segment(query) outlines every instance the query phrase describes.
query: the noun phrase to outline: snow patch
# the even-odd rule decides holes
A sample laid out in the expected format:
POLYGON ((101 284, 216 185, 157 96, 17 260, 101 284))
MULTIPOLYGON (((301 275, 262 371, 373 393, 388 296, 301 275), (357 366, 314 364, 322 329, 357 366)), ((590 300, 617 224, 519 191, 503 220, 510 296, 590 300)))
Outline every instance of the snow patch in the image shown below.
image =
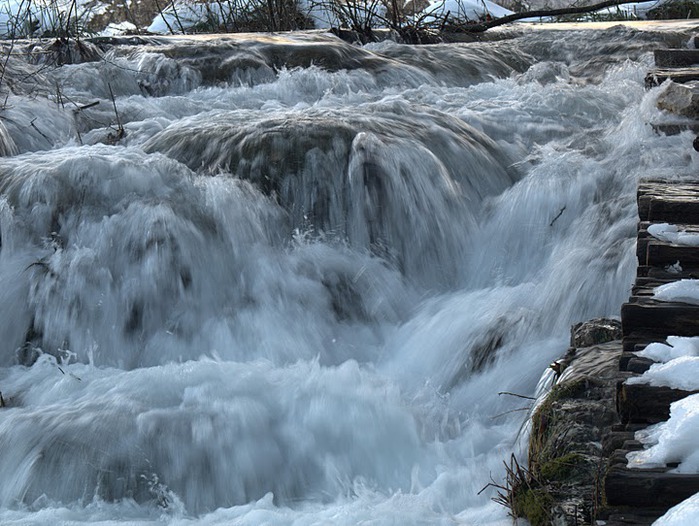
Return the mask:
MULTIPOLYGON (((645 468, 664 467, 669 463, 679 463, 678 467, 670 471, 678 473, 699 473, 699 449, 695 438, 699 435, 699 394, 694 394, 671 404, 671 412, 669 421, 651 426, 635 433, 635 438, 646 446, 644 450, 627 453, 628 467, 633 468, 645 468)), ((686 522, 683 524, 695 524, 695 522, 686 522)))
POLYGON ((699 493, 698 493, 671 508, 668 512, 653 523, 653 526, 686 526, 692 524, 699 524, 699 493))
POLYGON ((682 231, 678 226, 666 223, 661 223, 659 224, 653 224, 648 227, 648 233, 656 239, 666 242, 686 246, 699 246, 699 233, 682 231))
POLYGON ((678 302, 699 305, 699 280, 691 279, 684 279, 674 282, 665 284, 655 288, 653 298, 660 301, 671 302, 678 302))
POLYGON ((685 356, 699 356, 699 337, 687 337, 671 336, 666 339, 667 343, 660 343, 658 342, 649 344, 645 349, 636 353, 639 356, 659 362, 665 363, 677 358, 685 356))
POLYGON ((630 378, 627 382, 629 384, 649 384, 652 386, 666 386, 674 389, 691 390, 699 390, 699 356, 681 356, 666 363, 656 364, 652 365, 649 370, 639 377, 630 378))

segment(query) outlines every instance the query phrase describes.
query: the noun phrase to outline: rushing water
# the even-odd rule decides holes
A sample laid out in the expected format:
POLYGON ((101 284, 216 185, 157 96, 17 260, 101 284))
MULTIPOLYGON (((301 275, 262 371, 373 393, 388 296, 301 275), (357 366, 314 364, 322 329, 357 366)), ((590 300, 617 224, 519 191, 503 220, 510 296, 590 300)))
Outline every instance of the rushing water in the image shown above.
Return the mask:
POLYGON ((566 350, 569 324, 595 316, 616 314, 630 287, 634 270, 635 184, 640 176, 684 176, 698 169, 689 134, 659 136, 646 124, 661 117, 642 81, 654 47, 686 40, 689 35, 614 28, 603 31, 516 31, 496 42, 413 47, 388 42, 359 48, 320 34, 278 38, 163 39, 140 45, 104 46, 100 60, 52 68, 45 55, 21 53, 9 60, 1 88, 7 101, 0 114, 0 295, 0 388, 6 407, 0 409, 0 520, 3 524, 158 523, 191 524, 509 524, 505 511, 478 490, 503 476, 502 461, 523 448, 516 442, 527 401, 500 394, 503 390, 531 396, 546 365, 566 350))

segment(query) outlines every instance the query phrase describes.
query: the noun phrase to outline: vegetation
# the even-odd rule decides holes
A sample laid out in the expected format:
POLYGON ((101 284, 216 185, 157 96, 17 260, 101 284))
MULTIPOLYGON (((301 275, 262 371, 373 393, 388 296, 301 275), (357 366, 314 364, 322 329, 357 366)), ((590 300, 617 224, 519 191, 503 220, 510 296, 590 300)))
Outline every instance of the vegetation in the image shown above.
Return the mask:
POLYGON ((665 19, 680 19, 699 18, 699 2, 692 0, 671 0, 661 4, 648 11, 647 15, 648 19, 656 20, 665 19))
MULTIPOLYGON (((20 0, 14 4, 4 2, 0 8, 0 34, 9 40, 28 37, 76 38, 99 32, 111 23, 127 23, 134 33, 141 33, 154 20, 161 20, 167 31, 173 34, 303 30, 315 27, 320 17, 329 25, 355 32, 370 41, 376 28, 390 29, 408 41, 434 41, 435 33, 481 33, 495 27, 526 18, 551 18, 568 21, 589 20, 620 20, 632 18, 633 14, 618 8, 630 0, 608 0, 592 5, 551 10, 528 10, 526 1, 517 0, 512 4, 519 12, 499 18, 490 17, 484 3, 480 18, 459 2, 458 9, 447 10, 444 4, 430 4, 428 0, 152 0, 107 0, 87 2, 83 0, 20 0)), ((649 18, 682 18, 699 16, 699 3, 695 0, 671 0, 649 12, 649 18)))

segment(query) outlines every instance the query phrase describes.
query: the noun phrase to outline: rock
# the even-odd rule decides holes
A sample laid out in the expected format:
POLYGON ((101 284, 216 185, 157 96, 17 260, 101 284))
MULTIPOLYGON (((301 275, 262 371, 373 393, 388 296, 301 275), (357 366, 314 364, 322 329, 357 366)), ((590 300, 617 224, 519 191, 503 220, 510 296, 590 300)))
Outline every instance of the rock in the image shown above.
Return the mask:
POLYGON ((621 339, 621 322, 617 320, 604 318, 598 318, 592 320, 576 324, 571 327, 571 346, 577 348, 583 348, 608 342, 621 339))
POLYGON ((669 82, 664 89, 658 96, 657 106, 659 109, 668 111, 675 114, 694 118, 699 117, 699 81, 692 81, 680 84, 675 82, 669 82))
MULTIPOLYGON (((627 432, 611 435, 618 422, 614 401, 621 345, 617 340, 620 335, 619 321, 599 319, 573 327, 572 341, 585 346, 570 350, 565 360, 569 362, 555 386, 533 414, 530 440, 529 463, 534 489, 540 497, 537 502, 546 506, 545 520, 537 523, 565 526, 593 524, 600 504, 598 490, 599 477, 606 467, 608 451, 634 436, 627 432), (607 343, 588 345, 591 341, 607 340, 607 343), (603 446, 603 439, 610 436, 614 439, 606 439, 606 451, 603 446)), ((531 524, 537 522, 530 517, 531 524)))

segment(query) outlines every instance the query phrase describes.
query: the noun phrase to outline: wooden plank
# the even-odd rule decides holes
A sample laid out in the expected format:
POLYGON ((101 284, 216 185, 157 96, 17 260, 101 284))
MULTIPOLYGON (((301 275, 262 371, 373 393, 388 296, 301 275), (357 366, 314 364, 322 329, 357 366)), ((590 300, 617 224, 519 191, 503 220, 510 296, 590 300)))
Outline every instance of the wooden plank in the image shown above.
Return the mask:
POLYGON ((653 341, 664 341, 667 336, 694 336, 699 334, 699 306, 681 303, 661 302, 643 298, 635 298, 637 302, 628 302, 622 305, 621 311, 622 327, 622 334, 625 338, 635 333, 653 341))
POLYGON ((664 387, 655 387, 648 384, 629 384, 620 382, 617 387, 617 412, 622 423, 639 423, 652 424, 665 421, 670 417, 670 404, 694 393, 694 392, 664 387))
POLYGON ((613 452, 621 448, 622 444, 628 440, 634 440, 635 432, 623 430, 625 431, 612 431, 606 434, 602 439, 603 454, 607 457, 611 457, 613 452))
POLYGON ((655 362, 647 358, 635 356, 628 361, 626 371, 633 372, 633 373, 642 374, 648 370, 655 362))
POLYGON ((605 477, 604 484, 604 490, 607 503, 612 506, 630 506, 639 508, 648 507, 662 507, 669 508, 699 492, 699 475, 694 475, 662 472, 647 470, 628 469, 617 465, 610 468, 605 477))
POLYGON ((699 247, 695 247, 671 244, 656 240, 647 242, 645 264, 651 266, 664 267, 674 264, 679 261, 680 266, 699 266, 699 247))
POLYGON ((654 58, 656 66, 661 67, 678 67, 691 66, 695 64, 699 64, 699 50, 693 49, 662 49, 654 51, 654 58))
POLYGON ((622 353, 620 360, 619 367, 620 371, 626 371, 641 374, 649 369, 652 364, 656 362, 647 358, 639 357, 633 352, 626 351, 622 353))
POLYGON ((661 516, 668 510, 665 507, 660 509, 655 509, 650 513, 644 514, 635 509, 631 511, 617 511, 613 513, 609 513, 606 517, 604 521, 605 526, 650 526, 661 516))
POLYGON ((699 199, 688 197, 659 197, 651 196, 649 199, 647 217, 642 219, 655 222, 665 222, 675 224, 681 223, 694 224, 699 224, 699 199))
POLYGON ((699 185, 690 181, 681 181, 676 183, 664 182, 649 182, 639 184, 637 192, 637 200, 639 216, 644 221, 649 221, 648 215, 651 200, 669 198, 673 199, 680 198, 684 198, 689 201, 699 198, 699 185))
POLYGON ((655 330, 645 330, 641 328, 638 329, 635 329, 627 335, 622 338, 622 348, 623 352, 636 352, 645 348, 648 344, 658 342, 665 343, 668 335, 662 336, 655 330))
POLYGON ((675 273, 666 271, 664 268, 652 267, 647 266, 642 268, 639 267, 639 276, 641 276, 641 271, 645 277, 661 280, 684 279, 699 279, 699 267, 694 267, 687 265, 682 271, 675 273))

